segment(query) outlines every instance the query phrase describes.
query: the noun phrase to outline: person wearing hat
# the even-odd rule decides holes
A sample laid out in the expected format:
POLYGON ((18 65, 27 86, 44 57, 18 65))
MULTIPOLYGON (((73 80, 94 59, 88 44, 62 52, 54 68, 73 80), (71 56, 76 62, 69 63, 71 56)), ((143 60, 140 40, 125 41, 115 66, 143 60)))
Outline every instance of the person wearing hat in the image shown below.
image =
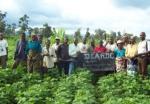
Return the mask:
POLYGON ((26 47, 27 59, 27 66, 28 72, 38 71, 39 73, 41 70, 43 61, 42 63, 42 55, 41 57, 42 48, 39 41, 38 40, 37 36, 36 35, 32 35, 31 37, 31 41, 29 41, 26 47))
POLYGON ((116 71, 118 72, 126 70, 125 69, 125 62, 126 64, 125 59, 125 48, 123 48, 123 41, 122 40, 118 40, 117 43, 117 47, 114 51, 114 53, 116 60, 116 71))
POLYGON ((77 66, 77 60, 80 50, 79 46, 78 45, 78 40, 79 39, 75 38, 73 43, 69 45, 69 51, 70 61, 71 59, 69 66, 69 75, 74 71, 77 66))
POLYGON ((95 47, 94 52, 95 53, 103 53, 107 52, 107 50, 103 45, 103 41, 101 39, 99 42, 99 45, 95 47))
POLYGON ((27 42, 26 37, 25 33, 21 33, 20 35, 20 39, 17 43, 14 57, 15 62, 14 63, 12 67, 12 69, 16 69, 19 64, 21 63, 21 64, 26 66, 27 56, 26 51, 25 53, 26 49, 25 51, 28 41, 27 42))
POLYGON ((2 67, 2 69, 6 69, 7 65, 8 53, 8 46, 7 39, 6 41, 3 37, 3 33, 0 33, 0 64, 2 67))
POLYGON ((150 60, 149 56, 150 52, 150 42, 146 40, 146 33, 145 32, 141 32, 140 34, 140 38, 141 40, 138 45, 138 56, 137 54, 138 60, 138 68, 140 73, 143 77, 148 74, 148 70, 147 69, 149 63, 150 65, 150 60))
MULTIPOLYGON (((56 55, 57 56, 58 47, 59 47, 61 43, 60 44, 60 39, 61 38, 57 37, 55 38, 55 42, 52 46, 52 47, 55 51, 56 55)), ((58 57, 56 57, 54 60, 54 67, 59 67, 58 64, 58 57)))
POLYGON ((64 44, 59 45, 57 52, 58 62, 59 67, 58 67, 60 75, 62 75, 62 71, 65 71, 63 72, 67 75, 69 71, 69 64, 70 60, 69 53, 69 48, 68 39, 69 38, 65 37, 63 43, 64 44))

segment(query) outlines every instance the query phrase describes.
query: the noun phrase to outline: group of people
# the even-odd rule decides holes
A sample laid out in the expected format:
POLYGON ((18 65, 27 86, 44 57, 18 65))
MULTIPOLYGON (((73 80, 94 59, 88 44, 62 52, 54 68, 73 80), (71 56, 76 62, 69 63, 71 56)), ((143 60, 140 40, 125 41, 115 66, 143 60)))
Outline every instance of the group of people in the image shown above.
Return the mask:
MULTIPOLYGON (((67 37, 64 37, 62 44, 61 41, 57 36, 55 39, 55 43, 53 44, 52 45, 50 39, 46 39, 43 45, 43 40, 42 36, 32 35, 30 40, 27 40, 26 37, 25 33, 20 34, 20 39, 17 43, 15 51, 14 58, 15 61, 12 67, 15 70, 20 63, 21 63, 27 67, 27 71, 30 72, 36 71, 41 72, 45 71, 43 70, 48 70, 52 68, 56 67, 59 69, 59 73, 61 74, 63 73, 67 75, 68 74, 70 75, 76 68, 80 63, 78 60, 78 56, 79 58, 81 54, 93 52, 91 53, 104 53, 109 52, 114 53, 115 58, 116 62, 116 70, 117 72, 122 71, 126 71, 128 63, 130 62, 135 65, 139 67, 137 71, 144 76, 147 74, 147 67, 150 61, 149 53, 150 49, 150 45, 149 41, 146 40, 146 36, 145 32, 140 32, 140 37, 141 41, 137 44, 135 36, 127 37, 129 36, 125 35, 119 39, 116 40, 111 37, 107 40, 109 41, 99 39, 99 45, 96 45, 94 40, 91 40, 89 45, 87 42, 87 38, 83 38, 81 43, 80 43, 76 37, 73 41, 74 42, 69 44, 69 41, 67 37)), ((8 45, 7 41, 3 38, 3 34, 1 32, 0 35, 0 62, 4 70, 7 66, 8 52, 8 45)))

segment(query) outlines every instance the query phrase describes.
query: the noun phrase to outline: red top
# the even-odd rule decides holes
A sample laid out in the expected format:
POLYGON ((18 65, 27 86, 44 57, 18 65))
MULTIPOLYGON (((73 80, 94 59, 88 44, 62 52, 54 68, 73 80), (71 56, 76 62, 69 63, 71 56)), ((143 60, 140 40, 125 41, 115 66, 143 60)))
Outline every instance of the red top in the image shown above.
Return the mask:
POLYGON ((95 46, 94 53, 104 53, 108 50, 103 46, 97 46, 96 48, 95 46))

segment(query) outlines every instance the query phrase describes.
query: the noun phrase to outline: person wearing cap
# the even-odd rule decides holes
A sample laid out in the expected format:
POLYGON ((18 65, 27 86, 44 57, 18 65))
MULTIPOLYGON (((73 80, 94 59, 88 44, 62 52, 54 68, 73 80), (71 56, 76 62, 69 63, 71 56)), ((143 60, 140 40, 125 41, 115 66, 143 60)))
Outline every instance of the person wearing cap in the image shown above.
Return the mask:
POLYGON ((27 42, 26 37, 25 33, 21 33, 20 35, 20 39, 17 43, 14 57, 15 62, 14 63, 12 67, 12 69, 16 69, 17 67, 20 63, 26 66, 27 56, 26 51, 25 53, 26 49, 25 51, 28 41, 27 42))
POLYGON ((40 44, 36 35, 32 35, 31 38, 32 38, 31 41, 29 41, 26 47, 27 59, 27 66, 28 72, 38 71, 39 73, 41 70, 43 61, 42 63, 42 55, 41 57, 42 48, 40 44))
POLYGON ((59 67, 58 67, 60 75, 62 75, 62 71, 64 70, 64 73, 67 75, 69 71, 69 64, 70 60, 68 59, 70 59, 69 55, 69 51, 68 38, 65 37, 63 43, 64 44, 59 45, 57 53, 59 67))
POLYGON ((0 33, 0 63, 2 67, 2 69, 6 69, 7 65, 8 53, 8 46, 7 39, 6 41, 3 37, 3 33, 0 33))
MULTIPOLYGON (((52 47, 55 51, 56 55, 57 56, 58 48, 61 43, 60 44, 60 39, 61 38, 57 37, 55 38, 55 42, 52 46, 52 47)), ((58 57, 56 57, 54 60, 54 67, 59 67, 58 64, 58 57)))
POLYGON ((114 49, 118 47, 117 46, 114 42, 113 37, 110 37, 107 44, 106 43, 106 47, 109 53, 110 52, 114 52, 114 49))
POLYGON ((74 43, 70 44, 69 47, 69 54, 71 62, 70 61, 69 68, 69 76, 71 74, 74 69, 75 71, 75 69, 77 66, 77 60, 80 50, 78 44, 78 40, 76 37, 74 40, 74 43))
POLYGON ((56 57, 55 49, 52 47, 51 48, 50 41, 47 39, 45 43, 45 45, 42 49, 43 61, 43 67, 48 68, 46 69, 50 69, 54 67, 54 60, 56 57))
POLYGON ((86 42, 86 38, 84 38, 81 43, 78 44, 79 48, 81 53, 87 53, 88 52, 88 48, 89 48, 86 42))
POLYGON ((95 46, 94 53, 103 53, 107 52, 107 50, 103 45, 103 41, 101 40, 100 39, 99 44, 96 48, 95 46))
POLYGON ((137 54, 138 60, 138 68, 140 73, 143 77, 148 74, 147 68, 148 66, 149 63, 150 65, 150 60, 149 56, 150 50, 150 42, 146 40, 146 36, 145 32, 141 32, 140 34, 140 38, 141 40, 138 45, 138 56, 137 54))
POLYGON ((125 62, 126 64, 125 55, 125 48, 123 46, 123 41, 122 40, 118 40, 117 43, 117 47, 114 51, 114 55, 116 58, 116 71, 118 72, 126 70, 125 69, 125 62))

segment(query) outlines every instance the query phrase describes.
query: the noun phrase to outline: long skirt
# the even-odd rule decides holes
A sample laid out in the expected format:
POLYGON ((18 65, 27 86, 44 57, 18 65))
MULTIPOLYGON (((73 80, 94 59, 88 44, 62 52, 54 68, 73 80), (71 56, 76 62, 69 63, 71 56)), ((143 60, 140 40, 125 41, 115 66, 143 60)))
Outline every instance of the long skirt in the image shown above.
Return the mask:
POLYGON ((28 72, 33 72, 34 71, 41 72, 42 68, 43 61, 42 63, 43 60, 41 54, 37 53, 31 53, 33 52, 29 53, 28 57, 27 58, 27 64, 28 72))
POLYGON ((125 71, 125 66, 126 60, 122 58, 116 58, 116 70, 117 72, 124 71, 125 71))

